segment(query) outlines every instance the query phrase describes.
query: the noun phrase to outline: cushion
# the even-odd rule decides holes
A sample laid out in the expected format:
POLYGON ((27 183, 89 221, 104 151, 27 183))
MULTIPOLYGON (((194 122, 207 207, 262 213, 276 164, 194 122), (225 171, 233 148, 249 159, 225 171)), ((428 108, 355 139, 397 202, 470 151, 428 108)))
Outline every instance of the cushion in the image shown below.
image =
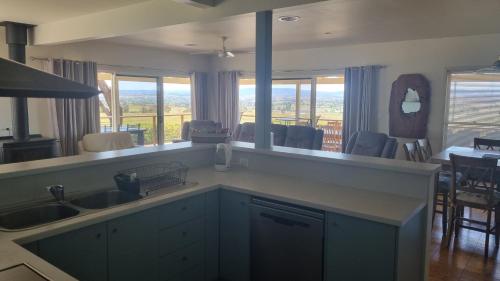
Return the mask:
MULTIPOLYGON (((457 201, 465 202, 466 203, 475 205, 488 206, 488 195, 479 193, 475 193, 466 191, 457 191, 456 197, 457 201)), ((493 205, 497 205, 500 201, 500 195, 499 193, 495 191, 494 196, 494 200, 493 205)))
POLYGON ((125 149, 135 147, 130 133, 126 132, 113 132, 111 133, 102 133, 88 134, 83 137, 82 142, 83 149, 88 152, 101 152, 105 151, 125 149))
MULTIPOLYGON (((438 192, 443 193, 447 193, 450 191, 451 187, 451 179, 452 175, 451 172, 445 171, 441 171, 443 172, 439 172, 438 187, 438 192)), ((461 173, 457 173, 457 182, 460 182, 462 179, 462 175, 461 173)))

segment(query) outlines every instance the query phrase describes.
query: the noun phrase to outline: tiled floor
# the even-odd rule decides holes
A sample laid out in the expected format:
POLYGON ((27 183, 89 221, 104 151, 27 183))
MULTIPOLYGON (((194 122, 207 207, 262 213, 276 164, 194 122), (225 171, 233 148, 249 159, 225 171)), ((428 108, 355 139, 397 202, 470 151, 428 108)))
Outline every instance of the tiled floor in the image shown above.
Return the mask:
MULTIPOLYGON (((500 281, 500 259, 495 248, 494 236, 490 235, 490 256, 488 261, 484 262, 483 255, 485 234, 471 230, 461 229, 458 240, 451 243, 449 250, 446 246, 446 242, 442 239, 441 216, 437 215, 435 220, 435 224, 433 229, 431 260, 429 281, 459 280, 462 281, 481 281, 485 280, 500 281)), ((475 218, 484 216, 483 212, 475 211, 471 214, 475 218)), ((464 212, 470 212, 467 208, 464 212)))

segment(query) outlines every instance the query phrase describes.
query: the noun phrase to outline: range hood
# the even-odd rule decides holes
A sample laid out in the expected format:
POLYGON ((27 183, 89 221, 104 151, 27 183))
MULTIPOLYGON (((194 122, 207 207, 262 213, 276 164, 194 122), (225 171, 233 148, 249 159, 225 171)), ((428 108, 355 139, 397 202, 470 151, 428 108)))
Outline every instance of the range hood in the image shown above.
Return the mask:
POLYGON ((28 30, 33 25, 13 22, 0 22, 0 26, 5 26, 5 41, 8 46, 9 56, 10 60, 6 59, 0 58, 0 97, 12 97, 11 105, 12 117, 12 125, 13 137, 15 141, 28 141, 30 137, 29 131, 28 108, 27 98, 88 98, 99 94, 98 90, 89 86, 54 75, 41 71, 25 65, 26 59, 26 54, 25 47, 28 42, 28 30))
POLYGON ((39 70, 9 59, 0 58, 0 97, 18 97, 41 98, 89 98, 98 95, 99 91, 95 88, 39 70))

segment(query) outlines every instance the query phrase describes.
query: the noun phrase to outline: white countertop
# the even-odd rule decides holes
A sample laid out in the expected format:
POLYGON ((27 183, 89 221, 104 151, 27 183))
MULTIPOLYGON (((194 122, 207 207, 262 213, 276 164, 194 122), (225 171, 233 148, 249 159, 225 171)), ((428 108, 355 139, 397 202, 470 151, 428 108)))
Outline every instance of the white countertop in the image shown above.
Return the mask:
MULTIPOLYGON (((215 144, 194 144, 190 142, 182 142, 178 143, 150 146, 146 146, 120 150, 95 153, 24 162, 7 164, 0 165, 0 179, 16 177, 55 171, 59 171, 101 164, 145 158, 155 155, 178 153, 195 150, 203 150, 215 147, 215 144)), ((274 146, 270 149, 255 149, 253 143, 241 142, 232 141, 232 146, 234 151, 243 151, 274 156, 284 156, 296 159, 317 161, 329 163, 338 163, 345 165, 364 167, 383 170, 387 170, 417 174, 430 175, 439 170, 439 165, 434 164, 422 163, 374 157, 370 157, 333 152, 274 146)))
POLYGON ((232 168, 230 172, 215 172, 212 167, 190 169, 188 180, 199 184, 183 188, 173 188, 167 193, 154 195, 141 200, 107 209, 86 212, 76 217, 24 231, 0 233, 0 269, 24 262, 31 265, 53 280, 74 280, 68 275, 23 248, 14 242, 27 243, 65 232, 108 220, 153 207, 218 188, 228 189, 305 206, 366 219, 382 223, 398 226, 405 224, 412 216, 424 208, 426 203, 422 200, 390 194, 338 186, 329 183, 325 183, 253 171, 245 168, 232 168))

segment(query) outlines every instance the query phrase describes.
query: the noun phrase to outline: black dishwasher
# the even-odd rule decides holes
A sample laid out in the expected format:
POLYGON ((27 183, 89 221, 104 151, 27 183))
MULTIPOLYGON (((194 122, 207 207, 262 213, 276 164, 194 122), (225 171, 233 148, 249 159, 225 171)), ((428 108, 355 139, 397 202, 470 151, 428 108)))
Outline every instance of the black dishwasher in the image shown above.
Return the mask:
POLYGON ((256 197, 252 199, 251 210, 251 280, 256 281, 321 281, 323 277, 323 254, 324 232, 324 212, 312 209, 256 197))

